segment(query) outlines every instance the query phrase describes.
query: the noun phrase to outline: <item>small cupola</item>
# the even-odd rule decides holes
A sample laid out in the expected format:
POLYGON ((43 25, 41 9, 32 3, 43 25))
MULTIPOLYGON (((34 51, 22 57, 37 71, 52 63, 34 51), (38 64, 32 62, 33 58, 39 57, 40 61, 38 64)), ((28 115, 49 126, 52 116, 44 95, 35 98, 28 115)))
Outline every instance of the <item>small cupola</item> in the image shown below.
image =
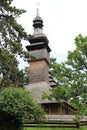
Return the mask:
POLYGON ((34 36, 29 39, 30 44, 34 44, 35 42, 35 44, 43 42, 47 44, 49 43, 49 41, 45 34, 43 32, 43 20, 40 16, 39 13, 39 9, 37 9, 37 13, 35 18, 33 19, 33 23, 34 31, 32 36, 34 36))
POLYGON ((39 28, 41 28, 42 30, 43 24, 43 20, 39 15, 39 9, 37 9, 37 14, 33 21, 33 25, 34 29, 39 28))

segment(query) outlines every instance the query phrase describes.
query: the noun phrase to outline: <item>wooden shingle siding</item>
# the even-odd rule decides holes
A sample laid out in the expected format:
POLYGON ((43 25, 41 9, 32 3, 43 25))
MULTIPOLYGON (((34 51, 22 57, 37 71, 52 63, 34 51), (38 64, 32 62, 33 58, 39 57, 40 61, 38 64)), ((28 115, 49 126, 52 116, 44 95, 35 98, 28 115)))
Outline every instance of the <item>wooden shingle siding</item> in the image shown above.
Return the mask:
POLYGON ((43 82, 47 82, 48 84, 49 80, 49 72, 48 74, 49 70, 48 65, 46 61, 44 60, 40 60, 36 61, 33 61, 29 63, 30 67, 30 71, 29 69, 30 73, 29 76, 30 74, 29 81, 30 79, 29 83, 34 83, 43 82))
POLYGON ((35 50, 28 52, 33 56, 34 56, 35 59, 46 59, 46 60, 50 65, 50 57, 48 51, 45 49, 39 49, 35 50))

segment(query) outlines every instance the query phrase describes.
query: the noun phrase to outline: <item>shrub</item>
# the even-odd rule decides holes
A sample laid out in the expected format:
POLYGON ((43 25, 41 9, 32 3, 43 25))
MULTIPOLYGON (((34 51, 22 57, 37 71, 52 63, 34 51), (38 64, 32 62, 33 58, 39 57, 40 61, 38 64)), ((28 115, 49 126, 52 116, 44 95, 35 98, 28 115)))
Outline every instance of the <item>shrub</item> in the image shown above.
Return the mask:
POLYGON ((34 101, 32 96, 31 93, 26 90, 22 88, 18 88, 8 87, 10 88, 6 88, 2 90, 1 89, 0 96, 0 124, 1 122, 0 126, 3 125, 3 122, 8 124, 8 125, 11 124, 9 125, 17 124, 15 125, 19 124, 24 123, 27 121, 25 120, 30 120, 32 119, 39 122, 40 121, 43 119, 44 119, 45 115, 43 110, 40 105, 39 105, 34 101))

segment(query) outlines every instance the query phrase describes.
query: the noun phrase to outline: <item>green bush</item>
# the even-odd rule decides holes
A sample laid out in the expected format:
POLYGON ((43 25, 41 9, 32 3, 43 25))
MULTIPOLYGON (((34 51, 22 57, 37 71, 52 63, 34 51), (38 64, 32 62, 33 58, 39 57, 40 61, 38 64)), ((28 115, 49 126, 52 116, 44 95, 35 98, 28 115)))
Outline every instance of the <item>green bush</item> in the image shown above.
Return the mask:
POLYGON ((40 105, 39 105, 34 101, 32 96, 31 93, 26 90, 22 88, 18 88, 8 87, 10 88, 6 88, 2 90, 1 89, 0 96, 0 126, 3 126, 3 121, 5 126, 7 124, 9 127, 9 123, 11 125, 17 124, 14 126, 19 125, 22 123, 26 123, 25 122, 30 120, 32 119, 39 122, 40 121, 44 119, 45 117, 44 111, 43 110, 40 105))

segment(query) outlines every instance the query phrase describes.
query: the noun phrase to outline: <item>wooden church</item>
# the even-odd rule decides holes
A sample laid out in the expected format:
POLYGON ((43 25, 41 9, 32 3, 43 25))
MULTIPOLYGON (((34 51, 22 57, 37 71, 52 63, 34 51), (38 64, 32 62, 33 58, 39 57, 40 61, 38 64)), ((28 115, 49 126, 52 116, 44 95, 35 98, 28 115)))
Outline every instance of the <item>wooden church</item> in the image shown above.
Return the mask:
POLYGON ((67 102, 63 102, 61 106, 55 99, 51 100, 45 99, 43 100, 42 98, 43 92, 50 93, 50 89, 57 86, 57 84, 53 79, 51 75, 49 73, 50 58, 50 54, 51 50, 49 45, 49 41, 45 34, 43 32, 43 20, 39 15, 39 11, 37 8, 37 14, 33 21, 33 24, 34 30, 32 38, 29 39, 30 45, 26 46, 26 47, 30 54, 34 58, 29 58, 29 85, 27 87, 28 90, 32 93, 35 100, 42 105, 45 111, 46 115, 59 115, 61 114, 66 115, 73 114, 75 110, 73 106, 69 105, 67 102))

